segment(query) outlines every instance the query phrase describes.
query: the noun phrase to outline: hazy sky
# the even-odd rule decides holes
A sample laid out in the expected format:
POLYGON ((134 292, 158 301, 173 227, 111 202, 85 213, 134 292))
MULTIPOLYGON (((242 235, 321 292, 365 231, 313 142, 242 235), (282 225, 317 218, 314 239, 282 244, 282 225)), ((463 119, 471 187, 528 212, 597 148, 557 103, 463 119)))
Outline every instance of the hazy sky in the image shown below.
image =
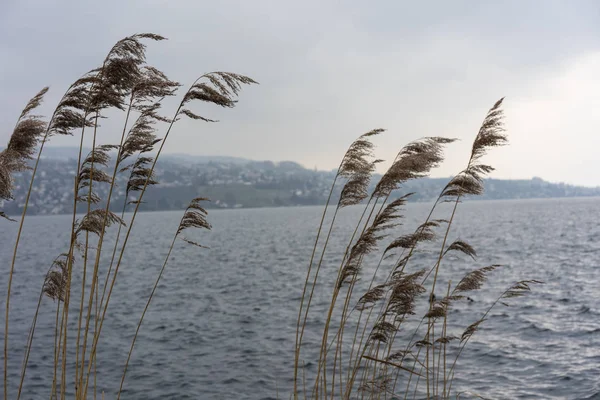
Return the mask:
MULTIPOLYGON (((471 142, 488 108, 500 97, 506 96, 505 110, 510 146, 494 150, 487 160, 498 169, 492 176, 503 178, 527 178, 538 176, 551 181, 600 186, 600 1, 339 1, 162 1, 154 0, 54 1, 0 0, 0 143, 4 145, 25 102, 44 85, 52 86, 42 111, 48 115, 68 85, 83 73, 99 64, 114 41, 137 32, 154 32, 168 37, 170 41, 150 44, 147 61, 164 70, 172 79, 188 84, 205 71, 226 70, 250 75, 262 84, 244 91, 235 110, 200 109, 204 115, 222 120, 217 125, 184 121, 175 128, 165 151, 207 155, 233 155, 252 159, 295 160, 310 168, 329 169, 336 167, 348 144, 359 135, 378 126, 389 130, 377 140, 378 157, 391 160, 404 143, 425 136, 447 136, 462 139, 448 149, 447 162, 433 174, 446 177, 465 167, 471 142)), ((113 143, 119 135, 116 125, 105 124, 100 141, 113 143)), ((53 140, 54 145, 75 145, 75 138, 53 140)))

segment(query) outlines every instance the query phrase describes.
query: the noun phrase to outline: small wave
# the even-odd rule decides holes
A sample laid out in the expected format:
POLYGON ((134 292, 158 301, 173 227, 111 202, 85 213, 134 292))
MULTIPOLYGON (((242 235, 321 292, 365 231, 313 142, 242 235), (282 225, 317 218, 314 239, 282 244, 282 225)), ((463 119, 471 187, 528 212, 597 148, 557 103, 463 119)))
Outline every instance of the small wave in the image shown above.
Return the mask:
POLYGON ((550 328, 540 326, 535 323, 531 322, 522 328, 522 330, 532 330, 539 333, 556 332, 550 328))
POLYGON ((241 382, 239 379, 235 378, 229 378, 222 381, 222 383, 226 385, 230 385, 238 383, 242 383, 241 382))
POLYGON ((578 400, 600 400, 600 391, 599 391, 593 394, 588 397, 583 397, 578 400))
POLYGON ((591 312, 591 308, 587 306, 583 305, 577 311, 578 314, 586 314, 591 312))
POLYGON ((567 303, 571 301, 571 299, 569 298, 562 298, 558 300, 558 302, 563 303, 567 303))

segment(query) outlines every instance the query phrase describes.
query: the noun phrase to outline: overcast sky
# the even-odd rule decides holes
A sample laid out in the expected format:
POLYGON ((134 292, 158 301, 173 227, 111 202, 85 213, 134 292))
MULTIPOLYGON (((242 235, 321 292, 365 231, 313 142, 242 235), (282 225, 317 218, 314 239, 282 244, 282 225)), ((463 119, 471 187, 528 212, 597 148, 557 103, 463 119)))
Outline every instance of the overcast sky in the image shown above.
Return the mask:
MULTIPOLYGON (((380 126, 388 131, 377 140, 378 156, 390 161, 405 142, 429 135, 456 137, 461 141, 448 148, 447 162, 432 175, 449 176, 465 167, 471 143, 488 108, 505 95, 506 122, 511 145, 494 150, 487 160, 498 169, 492 176, 500 178, 529 178, 536 176, 555 182, 600 186, 600 2, 594 1, 324 1, 205 1, 111 0, 95 1, 0 0, 0 143, 4 146, 24 103, 44 85, 52 87, 41 112, 49 114, 69 84, 87 70, 97 66, 115 41, 134 33, 151 32, 167 36, 170 41, 149 44, 148 61, 165 71, 173 79, 188 84, 205 71, 224 70, 250 75, 261 83, 244 91, 235 110, 201 109, 205 116, 220 119, 217 125, 182 120, 166 144, 166 151, 205 155, 229 155, 261 160, 294 160, 309 168, 330 169, 336 167, 348 144, 360 134, 380 126)), ((113 143, 119 135, 116 125, 105 124, 100 141, 113 143)), ((53 140, 53 145, 77 145, 74 137, 53 140)))

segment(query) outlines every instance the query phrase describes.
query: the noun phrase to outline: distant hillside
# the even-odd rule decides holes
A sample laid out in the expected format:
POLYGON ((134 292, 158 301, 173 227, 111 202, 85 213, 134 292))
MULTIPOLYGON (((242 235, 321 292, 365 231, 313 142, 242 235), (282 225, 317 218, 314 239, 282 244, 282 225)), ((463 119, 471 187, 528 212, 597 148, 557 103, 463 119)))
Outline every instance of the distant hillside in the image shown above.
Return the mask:
MULTIPOLYGON (((189 163, 201 163, 216 162, 238 164, 245 164, 251 161, 251 160, 238 157, 226 156, 203 156, 175 153, 166 153, 161 156, 162 159, 174 162, 189 163)), ((59 147, 49 146, 44 148, 43 155, 43 159, 52 159, 61 160, 76 159, 78 155, 79 147, 59 147)), ((87 154, 92 149, 86 148, 83 149, 83 154, 87 154)), ((3 149, 1 146, 0 151, 3 149)))
MULTIPOLYGON (((324 204, 335 172, 309 170, 294 162, 251 161, 232 157, 204 157, 173 155, 166 155, 157 163, 156 176, 160 183, 146 193, 141 210, 164 210, 183 209, 193 197, 202 196, 212 199, 209 207, 228 208, 309 205, 324 204)), ((58 214, 70 212, 72 201, 72 187, 76 166, 73 156, 75 149, 50 148, 40 166, 29 208, 32 214, 58 214)), ((600 188, 591 188, 549 183, 539 178, 528 180, 508 180, 488 179, 485 183, 485 192, 481 199, 548 198, 560 197, 600 196, 600 188)), ((408 182, 401 193, 416 192, 411 201, 432 201, 449 179, 431 178, 408 182)), ((0 205, 0 209, 11 215, 19 214, 23 205, 31 172, 25 171, 17 176, 16 182, 15 199, 0 205)), ((126 177, 120 176, 117 180, 117 189, 113 196, 111 208, 120 212, 125 200, 126 177)), ((107 193, 108 185, 97 185, 101 197, 107 193)))

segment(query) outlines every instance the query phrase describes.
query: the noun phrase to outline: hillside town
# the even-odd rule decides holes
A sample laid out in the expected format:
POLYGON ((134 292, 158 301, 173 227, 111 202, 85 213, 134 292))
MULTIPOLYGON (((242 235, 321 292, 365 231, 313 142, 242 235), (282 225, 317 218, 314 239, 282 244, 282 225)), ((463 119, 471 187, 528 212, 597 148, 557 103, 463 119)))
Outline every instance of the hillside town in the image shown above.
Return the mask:
MULTIPOLYGON (((248 160, 205 157, 195 162, 192 156, 184 158, 167 155, 156 165, 155 176, 159 183, 147 191, 141 209, 146 211, 183 209, 192 198, 202 196, 212 199, 207 207, 222 208, 274 207, 325 204, 336 171, 320 171, 307 169, 295 162, 252 161, 248 160)), ((73 185, 77 162, 71 158, 47 158, 42 160, 33 188, 29 206, 29 213, 42 215, 70 213, 72 209, 73 185)), ((512 199, 593 196, 600 196, 600 188, 592 188, 550 183, 538 178, 527 180, 508 180, 490 179, 486 181, 484 195, 479 199, 512 199)), ((433 201, 450 178, 429 178, 408 182, 397 195, 415 192, 410 201, 433 201)), ((31 170, 16 174, 14 199, 0 204, 0 208, 10 215, 19 215, 24 204, 31 176, 31 170)), ((117 176, 117 185, 111 201, 111 209, 121 211, 125 202, 125 191, 128 175, 124 173, 117 176)), ((103 200, 106 196, 109 188, 107 184, 98 184, 93 188, 103 200)), ((136 200, 132 194, 128 200, 136 200)))

